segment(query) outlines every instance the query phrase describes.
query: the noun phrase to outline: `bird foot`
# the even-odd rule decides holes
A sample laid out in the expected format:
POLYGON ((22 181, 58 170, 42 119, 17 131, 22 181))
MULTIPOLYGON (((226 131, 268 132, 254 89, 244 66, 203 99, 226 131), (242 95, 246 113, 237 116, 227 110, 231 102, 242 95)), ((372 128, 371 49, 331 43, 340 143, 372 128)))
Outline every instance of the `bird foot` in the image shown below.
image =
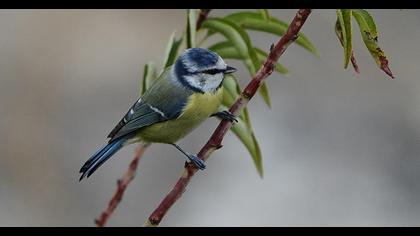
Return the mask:
POLYGON ((194 155, 190 154, 189 153, 188 158, 198 169, 203 170, 206 168, 206 165, 205 165, 203 160, 194 155))
POLYGON ((224 120, 227 120, 231 122, 238 122, 238 121, 235 115, 230 112, 231 111, 226 110, 224 111, 223 111, 215 113, 215 117, 216 116, 224 120))

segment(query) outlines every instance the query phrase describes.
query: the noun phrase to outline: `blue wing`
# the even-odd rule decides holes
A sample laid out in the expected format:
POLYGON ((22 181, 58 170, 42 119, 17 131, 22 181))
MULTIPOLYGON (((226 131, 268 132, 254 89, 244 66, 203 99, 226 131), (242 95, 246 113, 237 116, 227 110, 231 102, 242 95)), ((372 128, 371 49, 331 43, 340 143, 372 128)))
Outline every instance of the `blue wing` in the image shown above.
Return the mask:
POLYGON ((129 110, 107 137, 112 139, 108 142, 111 142, 121 137, 134 132, 141 128, 157 123, 177 118, 181 114, 184 107, 187 102, 188 98, 192 93, 192 91, 178 84, 174 84, 176 81, 171 76, 168 69, 146 92, 142 97, 133 104, 129 110))

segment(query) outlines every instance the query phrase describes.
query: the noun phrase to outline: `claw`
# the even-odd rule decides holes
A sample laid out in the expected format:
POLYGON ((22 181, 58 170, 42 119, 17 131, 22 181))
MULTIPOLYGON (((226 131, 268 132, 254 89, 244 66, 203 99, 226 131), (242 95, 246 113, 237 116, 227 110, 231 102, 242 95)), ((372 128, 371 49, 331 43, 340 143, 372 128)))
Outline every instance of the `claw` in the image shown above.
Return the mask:
POLYGON ((230 112, 226 110, 224 111, 218 112, 213 115, 216 116, 222 119, 227 120, 231 122, 238 122, 238 121, 235 115, 230 112))
POLYGON ((206 165, 205 165, 203 160, 194 155, 191 155, 191 153, 188 157, 189 159, 198 169, 203 170, 206 168, 206 165))

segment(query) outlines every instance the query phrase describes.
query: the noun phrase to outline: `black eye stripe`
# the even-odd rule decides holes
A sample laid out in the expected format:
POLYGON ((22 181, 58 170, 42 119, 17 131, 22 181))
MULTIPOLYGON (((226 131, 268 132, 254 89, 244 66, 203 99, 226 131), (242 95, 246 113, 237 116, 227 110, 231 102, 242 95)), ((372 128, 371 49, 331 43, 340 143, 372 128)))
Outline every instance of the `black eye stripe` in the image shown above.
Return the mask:
POLYGON ((204 73, 212 75, 223 72, 223 70, 217 69, 210 69, 202 71, 199 73, 204 73))

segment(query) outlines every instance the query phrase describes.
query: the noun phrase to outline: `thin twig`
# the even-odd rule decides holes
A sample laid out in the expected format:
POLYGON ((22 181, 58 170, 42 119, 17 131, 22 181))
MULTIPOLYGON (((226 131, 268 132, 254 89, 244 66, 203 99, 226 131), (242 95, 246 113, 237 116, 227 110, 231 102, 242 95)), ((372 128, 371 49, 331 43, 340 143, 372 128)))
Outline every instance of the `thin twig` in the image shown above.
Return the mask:
POLYGON ((202 24, 207 18, 208 15, 211 10, 212 9, 200 9, 200 11, 197 21, 196 26, 196 30, 200 29, 200 28, 202 24))
POLYGON ((139 144, 136 148, 134 158, 131 162, 127 171, 122 178, 117 180, 117 188, 113 196, 109 202, 107 209, 95 220, 95 224, 99 227, 104 227, 109 218, 120 202, 127 187, 130 182, 134 179, 136 172, 138 164, 143 154, 149 145, 150 144, 139 144))
MULTIPOLYGON (((275 64, 287 48, 296 38, 302 26, 312 11, 309 9, 300 9, 290 24, 287 31, 272 49, 263 65, 251 81, 242 92, 240 97, 232 106, 229 111, 237 116, 255 94, 263 81, 265 79, 272 73, 275 67, 275 64)), ((143 226, 158 226, 170 208, 182 195, 191 179, 197 171, 197 169, 194 164, 188 163, 186 165, 183 173, 173 188, 149 217, 143 226)), ((232 125, 232 123, 228 121, 221 121, 209 140, 202 148, 198 154, 198 157, 205 161, 207 160, 212 152, 220 148, 223 138, 232 125)))

